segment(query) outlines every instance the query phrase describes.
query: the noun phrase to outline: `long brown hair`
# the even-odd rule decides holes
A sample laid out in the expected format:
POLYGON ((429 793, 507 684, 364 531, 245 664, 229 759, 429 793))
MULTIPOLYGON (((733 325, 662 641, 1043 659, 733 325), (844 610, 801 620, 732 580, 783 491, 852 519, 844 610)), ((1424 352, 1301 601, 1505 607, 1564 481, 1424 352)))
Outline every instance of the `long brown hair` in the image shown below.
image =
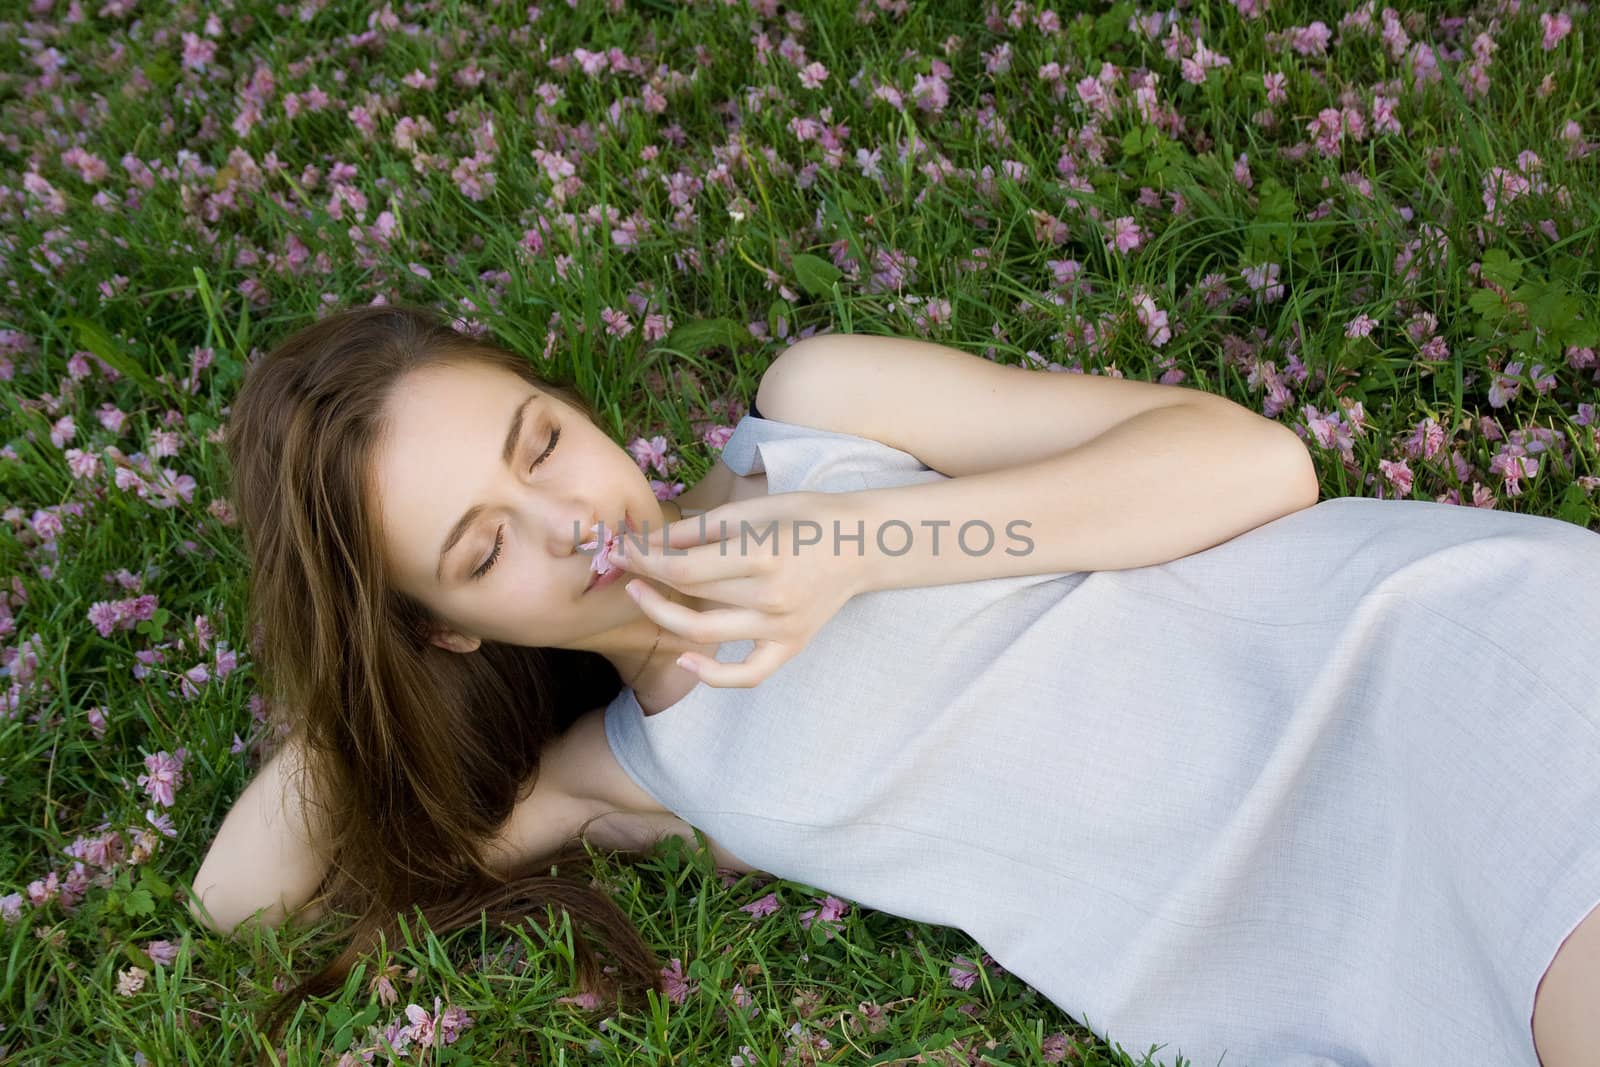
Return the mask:
POLYGON ((401 916, 415 908, 436 935, 486 919, 498 922, 565 912, 571 919, 576 969, 583 991, 640 1006, 646 989, 663 990, 659 961, 628 917, 595 883, 580 828, 551 856, 530 857, 505 877, 489 867, 483 846, 532 788, 543 748, 584 712, 608 702, 622 687, 617 671, 600 653, 484 642, 465 655, 435 647, 424 636, 434 621, 425 605, 386 582, 379 533, 369 494, 373 452, 385 399, 402 374, 436 364, 475 359, 511 371, 597 420, 593 408, 574 390, 538 377, 524 358, 485 339, 458 333, 439 312, 402 305, 368 305, 338 310, 295 332, 250 366, 232 407, 225 444, 233 475, 233 496, 250 562, 249 615, 257 674, 276 722, 285 722, 300 745, 307 825, 335 859, 310 903, 352 917, 344 950, 269 1006, 261 1023, 270 1042, 304 997, 328 995, 343 984, 355 962, 385 939, 395 942, 401 916), (612 966, 604 967, 579 930, 597 938, 612 966))

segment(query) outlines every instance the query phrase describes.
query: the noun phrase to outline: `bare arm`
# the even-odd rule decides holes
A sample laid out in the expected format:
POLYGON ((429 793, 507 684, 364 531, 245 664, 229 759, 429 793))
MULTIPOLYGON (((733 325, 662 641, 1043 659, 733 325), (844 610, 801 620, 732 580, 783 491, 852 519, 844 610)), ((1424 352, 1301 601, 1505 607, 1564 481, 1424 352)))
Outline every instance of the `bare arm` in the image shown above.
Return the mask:
MULTIPOLYGON (((194 878, 190 912, 202 924, 227 935, 262 908, 261 923, 274 926, 311 897, 331 863, 331 856, 304 836, 300 789, 306 780, 298 771, 301 748, 296 738, 291 737, 268 759, 231 808, 194 878), (211 913, 208 921, 199 904, 211 913)), ((322 909, 314 907, 303 915, 314 918, 322 909)))
MULTIPOLYGON (((301 789, 308 783, 299 770, 302 750, 297 738, 291 737, 266 761, 230 809, 194 878, 189 911, 199 923, 226 935, 259 911, 262 925, 274 926, 309 900, 326 873, 333 857, 305 834, 301 789)), ((519 802, 488 847, 491 865, 503 872, 524 857, 552 854, 589 814, 592 806, 569 795, 559 774, 540 774, 532 793, 519 802)), ((304 918, 316 918, 324 909, 316 905, 302 912, 304 918)))
MULTIPOLYGON (((300 790, 306 779, 296 772, 301 750, 292 737, 261 768, 229 811, 194 879, 190 909, 196 920, 226 935, 259 911, 262 925, 275 925, 311 898, 331 862, 331 856, 304 836, 300 790), (201 912, 198 901, 210 912, 210 922, 201 912)), ((598 709, 549 747, 532 792, 518 803, 486 848, 491 867, 504 873, 526 858, 553 854, 590 816, 609 812, 590 826, 586 838, 602 848, 641 849, 666 834, 679 834, 693 847, 693 830, 682 820, 664 811, 621 810, 590 797, 599 774, 622 775, 613 760, 597 765, 581 757, 583 739, 592 756, 604 742, 598 709), (587 776, 591 789, 578 789, 571 782, 587 776)), ((753 869, 712 842, 712 849, 721 867, 744 872, 753 869)), ((323 910, 314 906, 301 914, 314 919, 323 910)))

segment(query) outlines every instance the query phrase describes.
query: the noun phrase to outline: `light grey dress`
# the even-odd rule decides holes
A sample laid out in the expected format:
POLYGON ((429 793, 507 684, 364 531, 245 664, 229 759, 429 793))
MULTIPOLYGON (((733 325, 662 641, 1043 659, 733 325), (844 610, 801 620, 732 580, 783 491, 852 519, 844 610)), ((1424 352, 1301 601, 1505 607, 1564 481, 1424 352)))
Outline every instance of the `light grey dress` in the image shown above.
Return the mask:
MULTIPOLYGON (((699 686, 661 714, 646 717, 628 688, 605 709, 606 738, 622 767, 652 798, 756 867, 903 918, 956 927, 1076 1020, 1135 1056, 1227 1067, 1488 1064, 1537 1067, 1530 1024, 1537 983, 1564 938, 1600 899, 1600 535, 1555 519, 1420 501, 1333 498, 1166 565, 1117 571, 1055 573, 859 594, 800 653, 754 689, 699 686)), ((739 474, 766 471, 770 491, 849 492, 943 479, 908 453, 868 439, 748 415, 738 423, 722 457, 739 474)), ((718 660, 743 661, 754 642, 723 643, 718 660)))

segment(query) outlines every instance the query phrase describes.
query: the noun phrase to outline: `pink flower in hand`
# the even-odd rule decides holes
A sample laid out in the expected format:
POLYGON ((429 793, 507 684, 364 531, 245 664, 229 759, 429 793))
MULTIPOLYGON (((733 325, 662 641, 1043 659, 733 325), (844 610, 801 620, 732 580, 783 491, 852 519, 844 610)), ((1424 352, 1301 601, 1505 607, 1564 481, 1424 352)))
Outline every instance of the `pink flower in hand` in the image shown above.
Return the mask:
POLYGON ((588 541, 582 543, 579 547, 586 550, 596 550, 591 563, 591 569, 602 576, 612 569, 610 553, 615 550, 623 534, 622 530, 607 532, 604 523, 600 522, 591 526, 591 532, 594 536, 588 541))

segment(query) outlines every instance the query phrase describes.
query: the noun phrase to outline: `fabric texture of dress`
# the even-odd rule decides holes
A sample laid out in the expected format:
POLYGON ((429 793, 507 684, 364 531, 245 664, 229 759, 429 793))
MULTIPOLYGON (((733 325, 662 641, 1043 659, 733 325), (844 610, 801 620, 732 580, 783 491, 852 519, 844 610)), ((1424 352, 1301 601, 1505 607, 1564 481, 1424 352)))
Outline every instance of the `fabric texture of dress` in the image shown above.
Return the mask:
MULTIPOLYGON (((1158 1063, 1258 1067, 1481 1064, 1538 1067, 1530 1026, 1536 986, 1558 947, 1600 898, 1600 534, 1551 518, 1421 501, 1334 497, 1172 563, 1118 571, 1054 573, 865 593, 852 598, 798 655, 753 689, 698 685, 673 706, 647 717, 628 688, 604 709, 606 738, 623 769, 660 804, 759 869, 904 918, 961 928, 1006 968, 1104 1039, 1158 1063)), ((769 492, 874 490, 945 478, 907 453, 870 439, 746 415, 721 454, 738 475, 766 472, 769 492)), ((719 662, 745 660, 752 640, 720 645, 719 662)))

